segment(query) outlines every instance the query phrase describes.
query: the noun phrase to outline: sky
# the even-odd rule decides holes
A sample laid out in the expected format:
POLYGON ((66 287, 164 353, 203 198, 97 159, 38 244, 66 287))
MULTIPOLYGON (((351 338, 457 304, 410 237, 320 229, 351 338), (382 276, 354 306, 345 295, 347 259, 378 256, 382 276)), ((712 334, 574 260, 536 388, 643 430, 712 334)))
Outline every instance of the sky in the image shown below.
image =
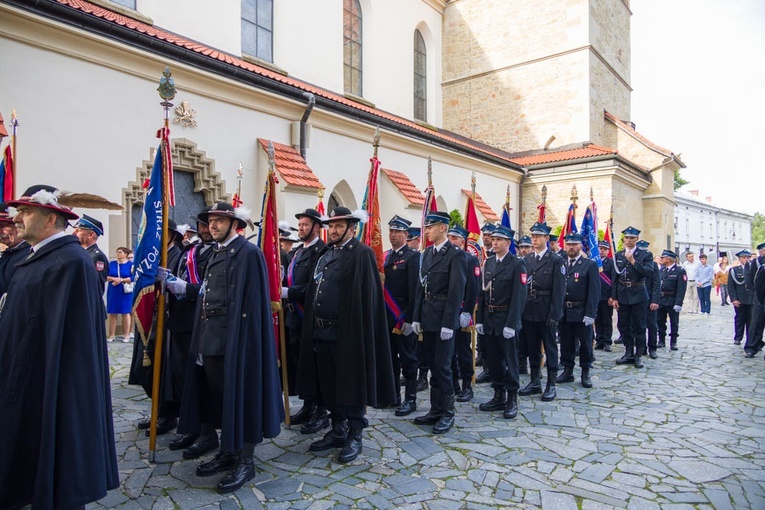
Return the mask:
POLYGON ((691 182, 681 190, 699 190, 699 197, 711 196, 713 205, 746 213, 765 212, 765 100, 765 0, 631 0, 630 6, 633 13, 631 24, 631 119, 639 133, 658 145, 680 155, 687 168, 681 171, 681 176, 691 182))

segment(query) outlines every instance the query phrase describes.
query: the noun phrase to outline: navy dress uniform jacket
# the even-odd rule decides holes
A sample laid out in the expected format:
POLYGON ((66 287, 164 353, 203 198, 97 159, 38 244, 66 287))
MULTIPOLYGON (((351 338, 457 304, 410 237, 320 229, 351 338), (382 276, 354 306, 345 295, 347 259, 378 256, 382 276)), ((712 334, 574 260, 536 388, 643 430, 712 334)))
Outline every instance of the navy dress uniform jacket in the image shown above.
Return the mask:
POLYGON ((594 319, 597 312, 597 306, 600 299, 600 279, 598 267, 595 261, 580 256, 571 267, 566 261, 566 281, 564 305, 564 320, 568 322, 582 322, 585 316, 594 319))
POLYGON ((500 264, 494 256, 485 261, 481 288, 478 301, 477 324, 483 324, 484 334, 491 336, 501 336, 505 327, 512 328, 517 332, 521 330, 521 317, 526 304, 527 292, 527 276, 525 262, 507 253, 500 264))
POLYGON ((523 320, 540 322, 550 320, 558 321, 562 318, 566 285, 566 279, 564 262, 561 257, 547 250, 539 261, 535 260, 537 255, 533 252, 524 257, 528 276, 527 302, 523 314, 523 320))
POLYGON ((636 248, 633 254, 635 263, 631 264, 626 259, 624 249, 616 254, 612 276, 612 298, 622 303, 629 305, 647 302, 649 298, 647 287, 648 281, 656 267, 652 257, 649 252, 636 248))
POLYGON ((313 278, 313 272, 320 253, 325 246, 325 242, 318 238, 315 243, 309 247, 300 247, 293 255, 290 265, 286 267, 286 278, 292 277, 292 285, 288 286, 287 311, 285 321, 285 325, 290 328, 299 332, 302 328, 302 319, 305 300, 305 294, 309 284, 313 278))
POLYGON ((752 289, 747 281, 748 271, 748 265, 741 265, 729 268, 728 286, 727 284, 729 296, 731 301, 738 301, 742 304, 747 305, 751 305, 753 302, 752 289))
POLYGON ((687 274, 684 268, 680 264, 675 264, 670 268, 662 267, 659 271, 661 283, 660 286, 660 305, 666 307, 682 306, 687 287, 687 274))
MULTIPOLYGON (((384 261, 385 287, 401 309, 406 323, 412 323, 414 305, 417 287, 420 253, 404 244, 398 251, 389 250, 384 261)), ((388 309, 387 316, 389 329, 393 328, 397 319, 388 309)))
POLYGON ((22 241, 14 247, 8 248, 0 254, 0 296, 6 293, 16 270, 15 266, 29 255, 31 246, 25 241, 22 241))
POLYGON ((109 268, 109 262, 108 258, 96 244, 87 247, 86 251, 91 258, 94 264, 94 266, 98 274, 102 289, 105 291, 105 285, 107 280, 109 268))
POLYGON ((602 271, 605 276, 612 282, 608 283, 605 278, 600 277, 600 301, 605 301, 611 298, 613 282, 612 276, 613 274, 613 259, 609 258, 602 259, 602 271))
POLYGON ((436 254, 433 246, 429 246, 421 255, 421 260, 416 298, 415 302, 413 322, 419 322, 423 330, 429 332, 440 332, 441 328, 447 328, 456 331, 459 327, 459 314, 462 308, 466 285, 467 259, 466 253, 447 241, 436 254))
POLYGON ((654 264, 654 268, 649 279, 646 280, 647 284, 647 291, 649 298, 649 304, 660 304, 661 294, 661 285, 660 268, 654 264))

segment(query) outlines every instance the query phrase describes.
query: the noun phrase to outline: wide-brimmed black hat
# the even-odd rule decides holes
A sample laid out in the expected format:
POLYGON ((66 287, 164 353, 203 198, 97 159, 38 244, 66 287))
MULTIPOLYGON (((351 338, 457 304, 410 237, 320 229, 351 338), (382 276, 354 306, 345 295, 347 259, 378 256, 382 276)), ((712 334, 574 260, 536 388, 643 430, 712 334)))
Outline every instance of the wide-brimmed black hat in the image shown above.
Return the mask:
POLYGON ((209 215, 215 215, 222 216, 231 218, 237 221, 238 225, 238 228, 246 228, 248 218, 245 217, 242 211, 233 207, 233 205, 223 202, 218 202, 210 206, 209 210, 200 212, 198 219, 205 223, 209 223, 209 215), (236 214, 238 210, 240 214, 236 214))
POLYGON ((322 223, 322 216, 316 209, 308 208, 303 211, 295 214, 295 218, 299 220, 300 218, 305 217, 309 218, 313 220, 318 223, 322 223))
POLYGON ((80 217, 69 208, 58 203, 58 196, 59 190, 54 187, 46 185, 34 185, 26 190, 19 199, 7 201, 7 206, 14 207, 21 205, 30 205, 45 208, 57 212, 61 214, 70 220, 76 220, 80 217))
POLYGON ((197 224, 200 223, 207 224, 207 217, 205 216, 202 220, 201 216, 209 212, 212 206, 205 206, 193 219, 197 224))
POLYGON ((13 217, 12 212, 9 212, 8 209, 9 208, 4 202, 0 202, 0 223, 9 223, 13 224, 13 217))
POLYGON ((361 222, 365 223, 368 217, 366 211, 358 210, 353 212, 349 209, 345 207, 340 206, 335 208, 330 212, 329 217, 322 220, 322 223, 327 224, 334 221, 346 220, 355 223, 361 222))

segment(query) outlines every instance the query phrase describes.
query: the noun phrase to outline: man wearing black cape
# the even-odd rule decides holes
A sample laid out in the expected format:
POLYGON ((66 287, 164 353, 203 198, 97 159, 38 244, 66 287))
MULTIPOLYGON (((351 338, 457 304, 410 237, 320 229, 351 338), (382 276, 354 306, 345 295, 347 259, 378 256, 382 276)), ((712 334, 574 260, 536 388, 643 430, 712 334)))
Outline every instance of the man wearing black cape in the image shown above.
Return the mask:
POLYGON ((338 456, 338 462, 347 463, 357 458, 362 449, 362 431, 368 424, 364 414, 367 405, 379 407, 393 404, 398 388, 394 383, 391 355, 382 287, 373 250, 353 237, 358 222, 367 218, 364 211, 352 212, 344 207, 336 207, 324 223, 328 224, 328 243, 318 259, 306 296, 298 375, 298 394, 305 400, 322 396, 331 414, 332 428, 322 439, 310 445, 311 452, 343 447, 338 456))
POLYGON ((114 439, 105 325, 106 314, 102 298, 103 289, 93 263, 76 238, 65 233, 67 222, 79 218, 71 210, 58 204, 57 189, 38 184, 30 188, 17 200, 8 203, 19 211, 14 218, 19 233, 33 248, 19 265, 7 293, 0 316, 0 508, 20 508, 31 503, 32 510, 84 508, 86 504, 100 499, 119 485, 114 439))
POLYGON ((221 429, 220 451, 213 459, 197 466, 197 476, 209 476, 221 472, 229 472, 216 486, 219 493, 235 492, 255 476, 253 456, 254 446, 266 438, 277 437, 284 418, 265 259, 259 248, 237 233, 237 229, 244 229, 249 221, 244 210, 219 202, 197 217, 207 223, 216 245, 207 265, 197 308, 182 399, 178 432, 182 434, 200 434, 199 440, 183 452, 187 459, 189 451, 203 452, 218 446, 217 428, 221 429))

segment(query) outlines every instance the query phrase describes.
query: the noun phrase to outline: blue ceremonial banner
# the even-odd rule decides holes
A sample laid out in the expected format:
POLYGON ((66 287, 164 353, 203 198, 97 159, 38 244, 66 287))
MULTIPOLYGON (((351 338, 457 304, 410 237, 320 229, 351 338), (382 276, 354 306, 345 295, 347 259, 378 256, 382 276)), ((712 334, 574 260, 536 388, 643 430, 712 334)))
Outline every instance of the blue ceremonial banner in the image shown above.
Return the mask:
POLYGON ((580 231, 583 238, 583 249, 588 255, 590 259, 596 261, 599 269, 602 269, 603 262, 600 256, 598 245, 597 222, 597 210, 594 202, 587 208, 582 222, 580 231))
POLYGON ((149 183, 144 205, 141 224, 138 236, 138 245, 135 250, 134 261, 135 276, 134 280, 133 303, 132 309, 136 327, 145 346, 153 319, 155 306, 158 296, 158 292, 155 287, 155 280, 160 262, 162 233, 162 204, 163 196, 162 181, 164 164, 163 157, 165 151, 160 147, 157 152, 149 183))
MULTIPOLYGON (((508 208, 507 204, 503 207, 503 211, 500 224, 505 227, 512 229, 510 217, 508 208)), ((517 247, 514 239, 510 240, 509 252, 513 255, 517 255, 517 247)))

